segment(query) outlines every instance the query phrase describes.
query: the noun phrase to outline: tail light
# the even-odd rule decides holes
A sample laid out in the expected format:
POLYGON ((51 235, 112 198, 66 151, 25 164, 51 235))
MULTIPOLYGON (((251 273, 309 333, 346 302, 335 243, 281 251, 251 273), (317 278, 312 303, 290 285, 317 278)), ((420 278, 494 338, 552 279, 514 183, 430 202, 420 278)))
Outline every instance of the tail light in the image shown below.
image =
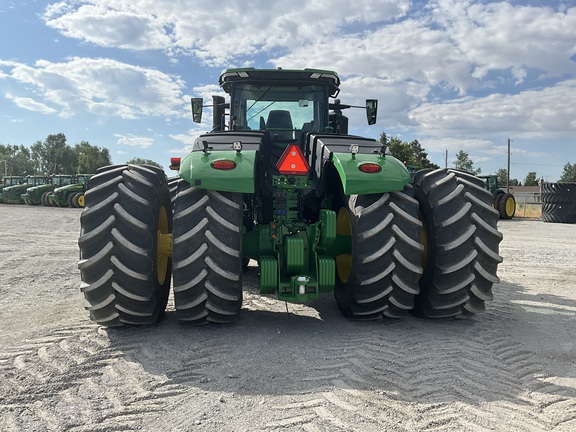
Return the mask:
POLYGON ((375 163, 362 163, 358 168, 361 172, 368 173, 376 173, 381 171, 381 166, 375 163))
POLYGON ((219 170, 230 170, 235 168, 236 167, 236 163, 232 161, 228 160, 216 160, 211 164, 212 168, 219 170))
POLYGON ((171 165, 168 167, 172 170, 179 170, 180 166, 181 158, 177 157, 173 157, 175 158, 171 158, 171 165))

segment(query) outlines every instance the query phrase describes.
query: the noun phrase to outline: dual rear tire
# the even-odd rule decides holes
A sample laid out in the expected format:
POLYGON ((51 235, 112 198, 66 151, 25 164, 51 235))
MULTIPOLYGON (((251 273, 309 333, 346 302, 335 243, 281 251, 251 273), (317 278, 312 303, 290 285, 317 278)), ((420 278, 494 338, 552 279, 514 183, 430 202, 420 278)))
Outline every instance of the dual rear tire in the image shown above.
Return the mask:
POLYGON ((177 317, 181 320, 195 324, 232 322, 238 320, 242 302, 242 250, 243 196, 239 193, 227 193, 194 188, 183 180, 178 180, 174 193, 174 251, 173 260, 174 300, 177 317))
POLYGON ((106 326, 116 326, 124 324, 150 324, 159 320, 163 314, 167 303, 171 278, 171 263, 170 254, 172 223, 169 193, 165 175, 162 170, 149 166, 117 165, 102 168, 90 180, 90 189, 86 194, 86 206, 81 215, 81 231, 79 239, 80 255, 81 289, 85 297, 85 306, 90 312, 91 320, 106 326))
MULTIPOLYGON (((150 166, 118 165, 103 168, 91 178, 84 211, 81 216, 80 253, 81 286, 91 318, 102 325, 151 324, 160 319, 166 307, 172 272, 175 309, 178 319, 196 324, 233 322, 239 318, 242 301, 242 231, 244 210, 242 194, 196 189, 183 180, 168 181, 163 171, 150 166)), ((336 257, 336 283, 334 291, 338 306, 346 316, 356 319, 400 318, 410 312, 432 318, 467 317, 484 310, 484 302, 492 299, 492 285, 499 281, 495 271, 502 260, 497 251, 502 237, 496 228, 499 213, 492 207, 492 198, 480 179, 459 170, 421 170, 403 191, 379 194, 346 196, 340 193, 333 208, 337 213, 337 235, 349 237, 350 251, 336 257)))

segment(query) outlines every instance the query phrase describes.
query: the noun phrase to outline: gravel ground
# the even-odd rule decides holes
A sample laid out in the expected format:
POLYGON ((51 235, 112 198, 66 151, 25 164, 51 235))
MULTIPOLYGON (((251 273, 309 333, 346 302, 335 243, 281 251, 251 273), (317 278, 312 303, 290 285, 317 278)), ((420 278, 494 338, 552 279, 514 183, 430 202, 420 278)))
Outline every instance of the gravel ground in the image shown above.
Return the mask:
POLYGON ((257 267, 250 266, 244 276, 245 299, 240 321, 234 325, 193 327, 177 322, 171 300, 165 320, 152 327, 105 329, 89 321, 79 289, 78 253, 79 209, 0 205, 2 224, 0 239, 0 431, 113 431, 384 431, 490 430, 525 431, 576 431, 576 225, 547 224, 534 220, 501 221, 498 226, 504 235, 500 253, 505 259, 499 268, 500 284, 494 286, 494 301, 487 305, 487 312, 471 320, 422 320, 412 317, 397 321, 351 322, 341 316, 330 294, 307 306, 287 304, 257 293, 257 267))

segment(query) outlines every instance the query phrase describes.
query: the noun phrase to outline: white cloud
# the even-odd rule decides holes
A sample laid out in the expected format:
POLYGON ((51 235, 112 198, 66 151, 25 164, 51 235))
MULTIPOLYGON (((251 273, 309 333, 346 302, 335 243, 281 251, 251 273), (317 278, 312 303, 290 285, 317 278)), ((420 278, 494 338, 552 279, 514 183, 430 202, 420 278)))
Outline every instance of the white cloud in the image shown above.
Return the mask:
POLYGON ((507 2, 480 3, 469 0, 437 0, 431 5, 434 22, 442 26, 445 33, 473 67, 473 77, 484 78, 489 71, 510 69, 517 81, 523 81, 529 68, 537 69, 548 75, 555 76, 576 72, 576 63, 570 59, 576 52, 576 8, 570 8, 563 11, 556 11, 550 6, 537 7, 513 5, 507 2))
POLYGON ((291 2, 270 2, 266 0, 252 0, 249 4, 219 0, 198 0, 192 8, 187 2, 148 0, 80 0, 74 3, 60 2, 47 7, 44 17, 47 24, 65 35, 100 46, 137 50, 162 50, 175 57, 183 53, 192 54, 209 66, 254 64, 254 55, 265 52, 275 65, 287 67, 323 67, 336 70, 345 75, 353 74, 399 80, 409 80, 456 89, 463 95, 467 89, 478 87, 491 71, 508 71, 508 77, 520 84, 534 69, 547 76, 559 76, 576 71, 576 63, 570 59, 576 52, 576 8, 514 5, 507 2, 474 2, 470 0, 432 0, 428 2, 358 0, 354 2, 346 0, 295 0, 291 2))
POLYGON ((546 88, 521 92, 515 95, 494 94, 481 98, 473 98, 467 97, 442 103, 431 103, 423 104, 411 111, 410 118, 419 125, 418 129, 422 134, 436 136, 451 134, 498 134, 502 135, 515 133, 517 138, 568 138, 576 135, 576 104, 576 80, 568 80, 546 88))
POLYGON ((74 3, 60 1, 47 7, 44 16, 47 25, 58 30, 64 35, 105 47, 113 47, 137 50, 162 49, 169 53, 190 52, 210 65, 228 64, 239 57, 280 48, 288 48, 332 38, 345 28, 361 24, 371 24, 396 19, 405 15, 410 5, 409 0, 382 0, 376 3, 371 0, 359 0, 352 2, 345 0, 295 0, 291 2, 271 2, 267 0, 253 0, 249 3, 218 0, 198 0, 192 6, 186 2, 142 0, 80 0, 74 3))
POLYGON ((20 63, 10 63, 10 72, 6 73, 7 77, 21 84, 32 86, 45 103, 58 107, 60 116, 69 117, 85 112, 101 115, 132 119, 140 117, 182 117, 184 102, 182 98, 183 82, 179 77, 166 74, 155 69, 138 67, 110 59, 95 59, 75 57, 61 63, 39 60, 32 66, 20 63))
POLYGON ((115 9, 102 3, 87 2, 76 9, 65 8, 63 3, 59 3, 48 7, 45 16, 47 25, 60 31, 64 36, 84 40, 102 46, 139 50, 144 49, 162 49, 168 47, 172 42, 169 36, 165 34, 160 21, 150 14, 142 10, 135 12, 129 10, 115 9))
POLYGON ((4 96, 8 99, 13 101, 18 107, 31 111, 38 112, 44 114, 51 114, 56 112, 56 110, 31 98, 19 97, 13 95, 8 93, 4 96))
POLYGON ((117 144, 123 146, 138 147, 144 149, 148 148, 154 144, 154 138, 148 137, 131 135, 113 134, 117 139, 117 144))

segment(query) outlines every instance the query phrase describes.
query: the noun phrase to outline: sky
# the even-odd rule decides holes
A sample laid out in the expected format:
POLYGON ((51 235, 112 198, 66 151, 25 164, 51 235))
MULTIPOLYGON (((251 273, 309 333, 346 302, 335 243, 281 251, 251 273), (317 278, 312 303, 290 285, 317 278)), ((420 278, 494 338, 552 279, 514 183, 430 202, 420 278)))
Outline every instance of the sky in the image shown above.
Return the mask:
POLYGON ((217 0, 1 0, 0 15, 0 143, 29 146, 53 133, 65 133, 69 146, 84 141, 109 149, 114 163, 123 163, 135 157, 151 159, 168 168, 170 158, 185 155, 198 135, 210 129, 211 117, 205 114, 202 125, 191 122, 190 98, 223 94, 217 84, 221 70, 232 67, 287 68, 317 68, 337 71, 342 79, 340 99, 347 104, 362 104, 367 97, 379 99, 378 124, 368 127, 362 110, 349 110, 351 133, 378 139, 382 132, 405 141, 419 140, 433 162, 444 167, 447 153, 449 167, 453 166, 456 154, 462 149, 485 175, 507 167, 508 138, 511 142, 510 177, 522 181, 531 170, 547 181, 558 181, 566 163, 576 163, 576 1, 531 0, 485 1, 453 0, 298 0, 284 1, 258 0, 231 1, 217 0))

